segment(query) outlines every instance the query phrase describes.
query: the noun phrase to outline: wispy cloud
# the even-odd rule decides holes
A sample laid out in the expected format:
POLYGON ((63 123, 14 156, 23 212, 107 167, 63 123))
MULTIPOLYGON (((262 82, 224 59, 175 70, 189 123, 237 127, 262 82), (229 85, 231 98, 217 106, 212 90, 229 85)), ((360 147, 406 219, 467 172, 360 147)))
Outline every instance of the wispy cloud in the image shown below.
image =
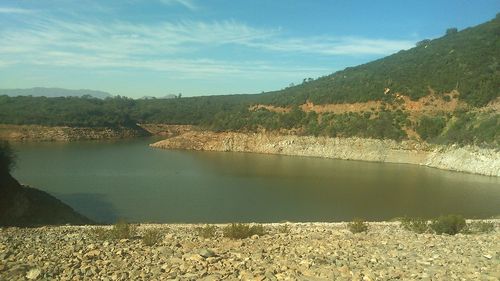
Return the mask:
POLYGON ((25 26, 8 29, 0 29, 0 37, 3 41, 0 45, 0 64, 6 65, 19 64, 30 64, 98 69, 128 68, 175 73, 182 73, 185 77, 219 75, 255 75, 265 73, 279 73, 283 76, 292 76, 304 73, 321 75, 331 71, 319 66, 309 66, 296 63, 292 66, 264 59, 259 61, 232 58, 227 60, 220 59, 220 55, 212 57, 205 50, 214 49, 219 53, 231 46, 261 52, 278 53, 290 55, 307 53, 322 56, 347 55, 383 55, 411 47, 413 43, 408 41, 349 37, 337 38, 327 36, 319 37, 288 37, 280 28, 256 28, 233 20, 206 22, 198 21, 164 22, 153 24, 140 24, 121 21, 109 22, 80 22, 39 18, 30 20, 25 26))
POLYGON ((243 44, 255 40, 262 40, 275 34, 276 30, 267 30, 257 29, 232 21, 213 22, 209 23, 188 21, 177 23, 166 22, 154 25, 133 24, 125 22, 115 22, 110 24, 98 23, 79 23, 55 20, 43 20, 32 23, 30 28, 11 30, 0 30, 3 41, 0 47, 0 53, 33 51, 40 50, 56 50, 63 48, 75 53, 84 52, 97 52, 112 53, 122 55, 167 55, 199 48, 209 45, 243 44))
POLYGON ((317 67, 298 66, 292 67, 286 66, 272 65, 265 61, 232 61, 201 59, 161 59, 153 60, 133 59, 121 60, 104 55, 97 56, 81 55, 63 52, 49 52, 46 58, 38 58, 33 64, 40 65, 46 65, 70 67, 77 66, 81 68, 96 69, 129 69, 144 70, 166 72, 178 79, 204 78, 226 76, 251 76, 253 77, 261 75, 278 74, 283 77, 284 76, 296 77, 305 73, 320 74, 324 73, 329 69, 317 67))
POLYGON ((267 72, 295 73, 309 70, 317 74, 325 69, 303 67, 294 69, 284 66, 277 66, 264 61, 232 61, 204 58, 190 58, 192 53, 210 46, 214 47, 231 44, 242 45, 255 40, 263 40, 277 33, 277 30, 257 29, 232 21, 210 22, 212 23, 187 21, 178 23, 166 22, 154 25, 133 24, 125 22, 116 22, 111 24, 89 23, 79 23, 55 20, 40 20, 32 23, 29 29, 13 30, 0 30, 3 42, 0 46, 0 58, 7 64, 31 64, 99 69, 106 68, 128 68, 167 72, 182 74, 186 77, 195 77, 215 75, 246 75, 267 72))
POLYGON ((284 38, 278 39, 274 38, 270 40, 244 42, 247 46, 273 51, 292 53, 307 53, 325 55, 386 55, 401 50, 411 48, 415 43, 408 40, 398 40, 378 39, 354 37, 341 37, 323 36, 321 37, 291 38, 284 38))
POLYGON ((199 6, 195 4, 192 0, 160 0, 161 3, 168 5, 179 5, 183 6, 188 9, 193 11, 199 9, 199 6))
POLYGON ((30 14, 34 12, 31 10, 18 8, 4 7, 0 7, 0 14, 30 14))

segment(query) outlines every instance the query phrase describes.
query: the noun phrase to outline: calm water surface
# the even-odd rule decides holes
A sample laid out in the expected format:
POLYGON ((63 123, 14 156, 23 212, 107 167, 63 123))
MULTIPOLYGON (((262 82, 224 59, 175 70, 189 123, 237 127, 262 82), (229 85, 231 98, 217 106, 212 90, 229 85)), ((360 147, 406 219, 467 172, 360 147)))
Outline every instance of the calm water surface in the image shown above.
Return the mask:
POLYGON ((51 193, 82 213, 98 221, 111 222, 119 218, 144 222, 225 222, 242 221, 273 222, 286 220, 293 221, 340 221, 360 217, 371 220, 384 220, 405 215, 427 217, 451 213, 462 214, 468 217, 484 218, 500 214, 500 179, 491 177, 458 173, 411 165, 392 164, 242 153, 175 151, 154 149, 147 146, 153 139, 128 140, 130 141, 27 144, 16 145, 18 164, 14 174, 21 183, 28 184, 51 193))

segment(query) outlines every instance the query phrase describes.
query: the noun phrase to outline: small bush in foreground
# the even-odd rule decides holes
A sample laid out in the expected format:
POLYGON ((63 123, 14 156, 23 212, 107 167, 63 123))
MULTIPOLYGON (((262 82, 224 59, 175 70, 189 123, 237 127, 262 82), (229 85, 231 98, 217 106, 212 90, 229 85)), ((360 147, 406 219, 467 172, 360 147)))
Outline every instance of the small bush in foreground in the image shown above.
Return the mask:
POLYGON ((131 238, 136 235, 136 227, 122 220, 120 220, 115 224, 114 224, 112 229, 110 231, 110 237, 113 239, 127 239, 131 238))
POLYGON ((283 224, 285 225, 281 225, 278 227, 278 231, 279 233, 283 233, 287 234, 291 232, 291 230, 288 224, 283 224))
POLYGON ((142 239, 143 243, 147 246, 152 246, 156 244, 162 240, 163 234, 159 229, 147 229, 144 233, 142 239))
POLYGON ((495 226, 494 223, 490 222, 480 221, 475 221, 477 222, 472 222, 467 224, 467 226, 461 231, 464 233, 469 234, 473 234, 486 233, 491 232, 495 230, 495 226))
POLYGON ((233 223, 233 224, 227 226, 223 229, 224 237, 227 237, 233 239, 241 239, 253 236, 253 235, 257 235, 261 236, 265 234, 266 232, 262 224, 251 226, 247 224, 237 223, 238 224, 233 223))
POLYGON ((418 218, 413 218, 405 217, 401 219, 401 227, 402 227, 407 230, 415 232, 420 234, 423 233, 427 232, 429 229, 428 221, 424 219, 418 218))
POLYGON ((347 224, 348 228, 352 233, 356 233, 367 232, 368 230, 368 224, 361 219, 357 218, 356 218, 351 222, 347 224))
POLYGON ((464 218, 462 216, 458 215, 449 215, 445 216, 441 216, 436 219, 434 219, 430 225, 431 228, 438 234, 445 234, 454 235, 458 233, 463 229, 466 227, 466 222, 464 218))
POLYGON ((266 234, 266 231, 263 225, 262 224, 258 224, 250 227, 251 233, 251 235, 257 235, 261 236, 266 234))
POLYGON ((108 230, 102 227, 93 227, 91 230, 92 235, 93 235, 99 240, 106 240, 111 238, 110 235, 110 230, 108 230))
POLYGON ((196 228, 198 235, 204 238, 212 238, 216 236, 216 233, 217 227, 213 225, 208 225, 208 224, 203 227, 200 227, 196 228))

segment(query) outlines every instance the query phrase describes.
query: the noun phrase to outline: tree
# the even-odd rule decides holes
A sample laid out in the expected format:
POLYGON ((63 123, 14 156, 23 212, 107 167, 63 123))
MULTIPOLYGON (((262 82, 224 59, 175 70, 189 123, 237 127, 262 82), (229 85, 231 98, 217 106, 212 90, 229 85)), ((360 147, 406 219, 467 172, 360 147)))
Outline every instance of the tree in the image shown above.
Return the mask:
POLYGON ((446 31, 446 35, 450 35, 455 34, 458 32, 458 29, 454 27, 452 28, 448 28, 446 31))
POLYGON ((429 39, 425 39, 423 40, 422 40, 416 43, 416 45, 417 47, 426 45, 430 43, 432 41, 429 39))
POLYGON ((15 164, 15 156, 14 152, 11 147, 7 141, 0 141, 0 174, 7 173, 9 172, 14 168, 15 164))
POLYGON ((442 117, 438 116, 434 117, 428 116, 422 116, 420 119, 416 128, 417 133, 419 134, 422 139, 427 140, 425 141, 431 140, 439 136, 442 132, 446 125, 446 119, 442 117))

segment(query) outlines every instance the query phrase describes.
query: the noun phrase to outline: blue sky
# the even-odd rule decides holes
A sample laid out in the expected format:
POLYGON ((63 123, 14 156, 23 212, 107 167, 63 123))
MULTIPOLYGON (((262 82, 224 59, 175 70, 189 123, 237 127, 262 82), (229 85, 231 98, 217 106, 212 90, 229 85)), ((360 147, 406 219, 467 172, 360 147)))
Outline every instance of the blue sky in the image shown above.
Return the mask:
POLYGON ((440 37, 449 26, 461 29, 490 20, 500 11, 500 1, 496 0, 427 0, 413 1, 391 0, 368 1, 330 0, 256 0, 248 1, 226 0, 14 0, 0 0, 0 88, 58 87, 74 89, 94 89, 131 97, 158 96, 181 93, 185 96, 252 93, 280 89, 292 83, 300 83, 303 78, 324 76, 338 70, 370 61, 413 46, 418 40, 440 37))

